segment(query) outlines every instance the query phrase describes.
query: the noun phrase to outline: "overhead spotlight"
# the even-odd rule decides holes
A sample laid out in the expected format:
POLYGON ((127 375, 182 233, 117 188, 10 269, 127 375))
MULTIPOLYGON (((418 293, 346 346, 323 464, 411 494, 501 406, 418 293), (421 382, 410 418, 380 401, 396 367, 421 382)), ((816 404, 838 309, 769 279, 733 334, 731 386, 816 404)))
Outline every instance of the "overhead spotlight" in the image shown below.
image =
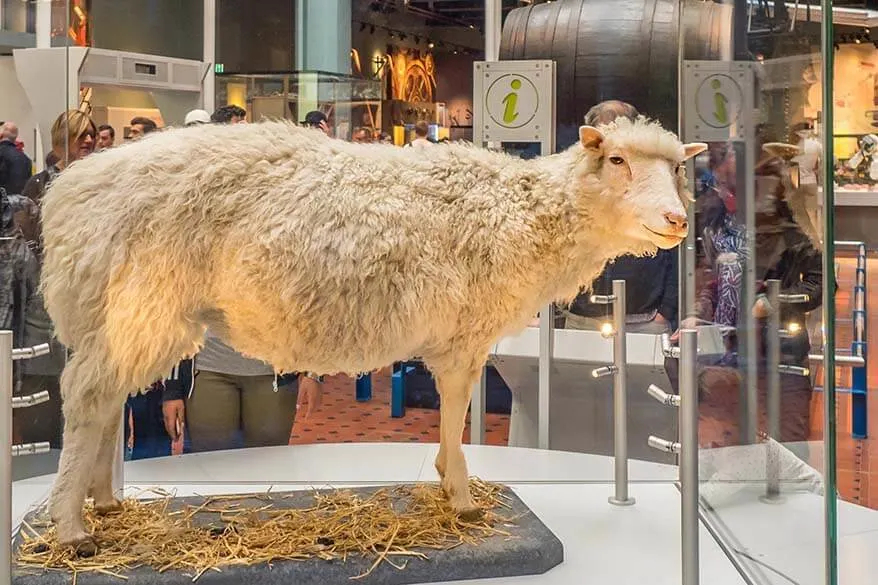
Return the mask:
POLYGON ((433 49, 435 45, 431 40, 428 44, 428 48, 431 49, 433 49))

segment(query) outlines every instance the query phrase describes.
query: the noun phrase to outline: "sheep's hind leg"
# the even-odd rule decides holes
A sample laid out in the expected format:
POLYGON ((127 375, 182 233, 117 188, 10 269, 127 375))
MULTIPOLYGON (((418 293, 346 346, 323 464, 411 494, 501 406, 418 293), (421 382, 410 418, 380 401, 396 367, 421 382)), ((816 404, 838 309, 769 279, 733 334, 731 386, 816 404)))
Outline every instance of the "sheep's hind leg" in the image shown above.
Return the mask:
POLYGON ((470 493, 467 466, 462 448, 462 440, 472 388, 478 376, 478 368, 467 368, 463 370, 442 369, 436 372, 437 385, 441 397, 440 412, 440 447, 435 464, 441 478, 441 484, 453 509, 465 520, 469 521, 477 519, 482 515, 482 511, 475 505, 470 493))
POLYGON ((95 512, 99 515, 105 515, 120 512, 122 508, 121 503, 114 493, 112 485, 114 464, 120 444, 121 425, 125 401, 121 401, 117 410, 109 410, 118 414, 114 417, 111 417, 107 420, 103 430, 94 471, 91 483, 90 494, 94 501, 95 512))
POLYGON ((74 353, 61 376, 61 388, 65 421, 63 437, 63 445, 58 471, 50 498, 49 513, 56 526, 56 532, 59 545, 73 547, 80 556, 92 556, 98 551, 93 537, 85 531, 82 515, 82 508, 90 482, 90 474, 95 465, 107 417, 102 389, 97 387, 82 353, 74 353))

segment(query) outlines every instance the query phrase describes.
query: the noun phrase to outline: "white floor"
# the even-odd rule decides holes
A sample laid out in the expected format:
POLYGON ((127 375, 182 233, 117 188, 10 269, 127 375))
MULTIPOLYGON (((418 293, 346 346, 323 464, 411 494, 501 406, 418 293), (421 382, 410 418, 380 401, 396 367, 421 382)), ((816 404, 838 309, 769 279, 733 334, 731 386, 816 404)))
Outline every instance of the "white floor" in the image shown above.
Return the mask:
MULTIPOLYGON (((609 505, 606 498, 613 493, 613 460, 602 456, 501 447, 465 446, 471 475, 510 485, 565 545, 565 562, 543 576, 506 580, 502 582, 559 585, 590 583, 680 585, 680 495, 674 483, 678 475, 675 467, 632 461, 630 467, 630 494, 638 500, 634 507, 620 508, 609 505)), ((259 490, 358 485, 438 480, 432 464, 438 446, 428 444, 347 444, 282 447, 192 455, 133 462, 125 464, 126 489, 133 495, 153 486, 176 491, 179 495, 240 492, 259 490)), ((758 502, 756 487, 750 496, 745 489, 736 501, 725 504, 718 514, 739 548, 767 567, 754 563, 771 582, 788 585, 792 582, 778 575, 785 574, 801 585, 822 584, 823 499, 812 494, 791 494, 783 505, 771 506, 758 502)), ((840 504, 841 584, 848 585, 874 584, 878 569, 878 513, 858 507, 840 504)), ((700 554, 702 582, 712 585, 742 585, 745 581, 706 529, 702 529, 700 554)), ((13 483, 13 521, 16 526, 29 509, 45 499, 53 477, 43 476, 13 483)))

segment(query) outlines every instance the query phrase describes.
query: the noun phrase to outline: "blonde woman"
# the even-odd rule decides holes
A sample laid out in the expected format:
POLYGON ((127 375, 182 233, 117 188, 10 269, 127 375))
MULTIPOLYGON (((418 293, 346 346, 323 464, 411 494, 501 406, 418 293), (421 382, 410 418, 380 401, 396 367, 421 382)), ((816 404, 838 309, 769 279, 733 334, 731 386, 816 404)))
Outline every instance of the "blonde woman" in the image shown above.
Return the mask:
MULTIPOLYGON (((47 355, 34 359, 21 362, 22 376, 21 394, 25 395, 47 390, 51 396, 48 402, 26 409, 16 411, 17 424, 24 442, 49 441, 53 450, 61 447, 62 424, 59 379, 65 363, 65 349, 52 336, 53 327, 39 292, 35 291, 27 301, 24 331, 24 346, 31 346, 44 343, 51 343, 51 352, 47 355)), ((60 114, 51 127, 52 150, 47 159, 46 169, 30 178, 24 187, 22 195, 32 200, 38 210, 33 218, 21 227, 29 246, 35 253, 37 264, 42 265, 42 251, 39 212, 42 199, 48 186, 57 175, 73 162, 91 154, 94 150, 97 128, 88 115, 78 110, 71 110, 60 114)))

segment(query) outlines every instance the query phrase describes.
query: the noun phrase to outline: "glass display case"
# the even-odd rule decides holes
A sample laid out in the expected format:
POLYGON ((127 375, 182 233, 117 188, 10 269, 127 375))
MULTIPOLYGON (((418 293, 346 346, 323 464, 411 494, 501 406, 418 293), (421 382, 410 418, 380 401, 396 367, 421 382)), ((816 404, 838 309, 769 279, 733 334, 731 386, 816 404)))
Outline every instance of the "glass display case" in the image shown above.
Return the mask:
MULTIPOLYGON (((81 159, 118 156, 113 172, 128 172, 125 145, 167 130, 184 140, 192 125, 285 120, 298 124, 317 111, 335 140, 409 147, 426 125, 425 149, 470 139, 475 124, 474 63, 550 59, 556 64, 553 137, 559 150, 582 148, 580 129, 592 107, 617 99, 706 151, 685 163, 687 239, 672 249, 615 258, 569 303, 547 303, 525 329, 496 339, 467 413, 464 444, 470 475, 510 486, 566 547, 563 566, 532 578, 534 583, 580 583, 584 573, 606 583, 694 584, 695 574, 712 584, 860 585, 878 527, 878 504, 869 462, 868 271, 872 261, 867 243, 836 229, 835 191, 878 191, 874 44, 866 27, 844 24, 845 39, 833 37, 833 23, 810 17, 817 2, 771 9, 766 2, 583 0, 552 2, 296 2, 296 59, 274 54, 273 61, 305 64, 297 71, 226 74, 216 58, 216 1, 204 0, 204 59, 182 60, 166 54, 149 59, 87 47, 102 32, 90 26, 102 2, 0 0, 4 29, 37 34, 37 50, 61 50, 63 57, 25 71, 11 55, 0 55, 1 70, 11 75, 0 119, 18 124, 18 138, 8 141, 32 163, 26 188, 3 201, 16 215, 0 237, 6 260, 19 253, 30 269, 0 284, 15 348, 39 348, 4 366, 13 386, 0 398, 14 408, 2 447, 15 454, 1 479, 12 486, 12 511, 4 500, 3 519, 18 529, 24 516, 45 503, 64 443, 60 376, 72 353, 57 340, 38 285, 43 251, 39 223, 45 185, 81 159), (315 52, 316 38, 340 56, 335 72, 315 52)), ((293 491, 307 488, 437 482, 442 400, 431 374, 416 354, 361 376, 282 375, 208 332, 201 347, 147 388, 134 389, 118 416, 120 441, 113 459, 114 487, 127 497, 293 491)), ((235 167, 232 153, 219 164, 202 165, 212 145, 172 172, 217 173, 235 167)), ((519 141, 485 145, 523 159, 554 155, 519 141)), ((184 289, 188 267, 168 267, 167 287, 184 289)), ((233 244, 209 257, 218 270, 236 256, 233 244)), ((167 230, 165 215, 132 239, 167 230)), ((317 237, 318 229, 291 235, 297 242, 317 237)), ((863 6, 835 3, 842 17, 863 6)), ((242 183, 269 166, 259 159, 242 183)), ((143 170, 145 184, 166 168, 143 170)), ((179 213, 197 223, 197 206, 179 213)), ((193 205, 210 190, 192 189, 193 205)), ((226 223, 245 221, 234 212, 226 223)))
POLYGON ((308 71, 287 74, 253 75, 217 75, 217 103, 239 105, 248 111, 248 120, 255 122, 265 119, 286 119, 301 123, 309 112, 318 111, 326 115, 334 136, 350 141, 357 129, 365 129, 374 136, 380 133, 381 125, 383 96, 380 82, 346 75, 308 71))

